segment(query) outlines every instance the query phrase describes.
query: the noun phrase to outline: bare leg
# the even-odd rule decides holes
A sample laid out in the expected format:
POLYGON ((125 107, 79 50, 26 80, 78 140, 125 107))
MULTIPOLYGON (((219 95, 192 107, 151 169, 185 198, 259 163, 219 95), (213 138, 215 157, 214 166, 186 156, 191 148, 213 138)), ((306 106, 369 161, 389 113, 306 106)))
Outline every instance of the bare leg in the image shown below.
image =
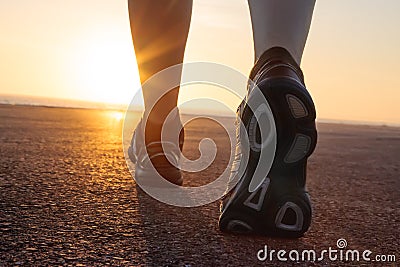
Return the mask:
POLYGON ((278 46, 287 49, 300 66, 302 56, 309 30, 315 3, 315 0, 248 0, 251 16, 253 28, 253 35, 256 61, 267 49, 278 46))
MULTIPOLYGON (((141 82, 143 83, 149 78, 158 72, 169 67, 183 62, 184 53, 191 20, 192 0, 128 0, 132 36, 138 65, 141 82)), ((179 88, 175 88, 164 96, 160 100, 151 111, 147 123, 151 128, 152 136, 149 136, 146 130, 146 143, 159 139, 159 129, 170 111, 176 107, 177 103, 179 88)), ((145 106, 147 110, 151 105, 152 95, 161 95, 166 88, 161 87, 143 91, 145 106)))

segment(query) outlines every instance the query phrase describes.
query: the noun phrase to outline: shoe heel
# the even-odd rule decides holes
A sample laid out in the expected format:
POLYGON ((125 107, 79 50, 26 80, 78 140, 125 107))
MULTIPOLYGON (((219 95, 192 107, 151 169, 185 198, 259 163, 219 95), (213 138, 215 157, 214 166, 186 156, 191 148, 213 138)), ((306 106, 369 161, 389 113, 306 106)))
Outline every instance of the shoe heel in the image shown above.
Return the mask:
POLYGON ((222 232, 226 232, 236 234, 250 234, 254 233, 255 228, 251 225, 253 224, 247 220, 250 218, 244 218, 243 215, 237 214, 233 214, 225 215, 227 214, 222 214, 219 220, 219 227, 222 232))
POLYGON ((274 221, 270 223, 273 225, 272 230, 273 233, 280 236, 287 237, 295 238, 303 236, 310 226, 312 214, 312 210, 308 194, 304 193, 301 195, 296 196, 292 195, 286 197, 282 197, 279 202, 280 204, 274 207, 275 214, 274 221))

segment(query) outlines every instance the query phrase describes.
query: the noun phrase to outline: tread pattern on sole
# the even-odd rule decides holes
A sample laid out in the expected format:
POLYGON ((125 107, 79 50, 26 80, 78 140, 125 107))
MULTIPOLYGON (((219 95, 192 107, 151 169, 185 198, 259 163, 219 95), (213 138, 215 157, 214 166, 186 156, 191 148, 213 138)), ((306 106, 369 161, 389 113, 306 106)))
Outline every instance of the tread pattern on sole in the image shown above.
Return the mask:
POLYGON ((292 144, 290 149, 284 159, 285 163, 293 163, 298 161, 302 159, 306 156, 310 149, 311 145, 311 139, 309 136, 302 134, 296 134, 295 138, 292 144))
MULTIPOLYGON (((308 194, 304 188, 292 188, 287 191, 282 186, 278 186, 279 190, 284 190, 278 194, 274 191, 273 181, 269 178, 265 178, 269 181, 264 193, 263 186, 254 192, 243 192, 247 187, 245 182, 242 189, 236 189, 237 194, 231 195, 220 217, 220 226, 221 230, 235 233, 245 233, 262 234, 292 237, 300 237, 307 231, 310 225, 312 209, 308 194)), ((284 123, 285 127, 281 127, 282 131, 286 129, 285 123, 288 123, 288 128, 292 131, 290 135, 291 140, 286 139, 287 143, 280 152, 281 153, 282 167, 294 168, 298 167, 297 163, 305 160, 311 153, 315 146, 316 140, 314 119, 315 121, 315 110, 311 97, 307 96, 305 88, 298 88, 298 91, 286 91, 279 95, 280 99, 275 97, 277 112, 278 122, 284 123), (285 111, 279 112, 281 108, 287 109, 285 111)), ((275 81, 269 81, 268 86, 275 86, 284 87, 279 79, 275 81)), ((273 94, 270 99, 275 99, 273 94)), ((277 90, 278 93, 284 90, 277 90)), ((237 186, 241 187, 241 182, 237 186)))
POLYGON ((307 117, 309 113, 305 106, 300 99, 293 95, 289 94, 286 97, 288 104, 294 118, 300 118, 307 117))

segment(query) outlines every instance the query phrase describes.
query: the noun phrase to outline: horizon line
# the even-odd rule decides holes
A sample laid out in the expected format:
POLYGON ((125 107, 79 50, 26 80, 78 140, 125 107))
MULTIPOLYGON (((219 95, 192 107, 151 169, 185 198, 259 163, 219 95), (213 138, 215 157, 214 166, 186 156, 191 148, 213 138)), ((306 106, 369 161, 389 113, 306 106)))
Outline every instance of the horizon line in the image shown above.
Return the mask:
MULTIPOLYGON (((41 96, 22 95, 0 94, 0 105, 25 106, 37 107, 58 108, 80 109, 95 110, 104 110, 126 112, 129 106, 130 105, 118 103, 112 103, 98 102, 87 100, 64 98, 47 97, 41 96), (35 102, 28 103, 20 98, 27 98, 31 100, 42 100, 54 101, 53 103, 33 103, 35 102), (7 97, 18 98, 12 100, 4 99, 2 97, 7 97), (69 103, 58 103, 55 101, 67 101, 69 103)), ((393 123, 381 121, 346 120, 323 118, 317 118, 316 122, 321 123, 344 124, 349 125, 372 126, 400 127, 400 123, 393 123)), ((235 116, 219 110, 210 110, 206 111, 194 108, 184 108, 181 113, 183 115, 205 115, 217 117, 234 118, 235 116), (219 112, 220 114, 216 115, 211 112, 219 112)), ((141 112, 141 110, 137 110, 137 112, 141 112)))

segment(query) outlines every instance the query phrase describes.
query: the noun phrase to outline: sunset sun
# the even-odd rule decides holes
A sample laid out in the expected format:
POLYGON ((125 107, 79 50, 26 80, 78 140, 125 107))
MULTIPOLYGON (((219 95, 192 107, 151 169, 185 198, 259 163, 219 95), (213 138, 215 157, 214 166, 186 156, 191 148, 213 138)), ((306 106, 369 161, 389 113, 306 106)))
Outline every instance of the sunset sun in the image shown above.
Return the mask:
POLYGON ((112 38, 108 35, 106 39, 104 36, 93 36, 91 41, 82 49, 75 59, 76 62, 74 71, 77 79, 78 86, 85 89, 86 94, 90 94, 89 98, 93 101, 116 104, 128 104, 134 94, 140 87, 136 61, 131 41, 125 39, 120 36, 116 36, 112 38))

